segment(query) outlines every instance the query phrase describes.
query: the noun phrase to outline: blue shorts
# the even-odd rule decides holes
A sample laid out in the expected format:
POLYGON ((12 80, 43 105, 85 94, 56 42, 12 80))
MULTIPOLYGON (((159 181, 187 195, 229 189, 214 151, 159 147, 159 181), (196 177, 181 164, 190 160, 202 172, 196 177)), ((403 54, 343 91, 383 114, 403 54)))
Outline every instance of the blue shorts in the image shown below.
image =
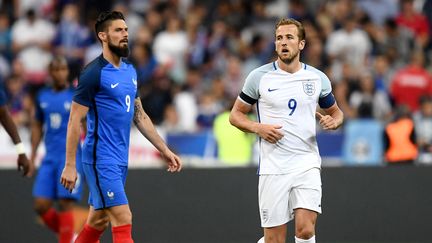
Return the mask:
POLYGON ((94 210, 107 208, 120 205, 128 204, 127 197, 125 191, 125 185, 128 167, 126 166, 114 164, 91 164, 83 163, 83 171, 85 175, 88 186, 90 191, 88 203, 96 209, 94 210))
POLYGON ((38 170, 33 187, 33 196, 36 198, 44 198, 53 200, 64 199, 72 199, 77 201, 81 199, 82 191, 82 185, 84 181, 82 170, 81 162, 78 160, 76 164, 77 168, 77 179, 76 184, 74 190, 70 192, 61 185, 60 180, 63 169, 65 163, 65 159, 59 158, 59 160, 55 160, 52 158, 45 158, 42 162, 38 170))

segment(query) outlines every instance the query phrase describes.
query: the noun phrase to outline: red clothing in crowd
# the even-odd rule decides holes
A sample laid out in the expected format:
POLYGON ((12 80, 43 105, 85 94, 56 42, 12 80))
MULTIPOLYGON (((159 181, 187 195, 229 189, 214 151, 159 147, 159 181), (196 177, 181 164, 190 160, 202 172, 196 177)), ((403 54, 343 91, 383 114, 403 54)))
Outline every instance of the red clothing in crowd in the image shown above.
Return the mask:
POLYGON ((406 104, 410 107, 411 111, 416 111, 419 107, 419 98, 423 95, 427 94, 432 95, 432 78, 430 74, 424 69, 416 66, 411 65, 404 68, 399 71, 395 74, 394 78, 391 83, 390 93, 396 105, 402 104, 406 104))
POLYGON ((407 28, 413 31, 414 35, 418 37, 419 36, 428 35, 429 33, 429 24, 427 19, 425 15, 420 14, 416 14, 408 18, 402 14, 398 16, 397 15, 396 21, 399 26, 402 26, 407 28))

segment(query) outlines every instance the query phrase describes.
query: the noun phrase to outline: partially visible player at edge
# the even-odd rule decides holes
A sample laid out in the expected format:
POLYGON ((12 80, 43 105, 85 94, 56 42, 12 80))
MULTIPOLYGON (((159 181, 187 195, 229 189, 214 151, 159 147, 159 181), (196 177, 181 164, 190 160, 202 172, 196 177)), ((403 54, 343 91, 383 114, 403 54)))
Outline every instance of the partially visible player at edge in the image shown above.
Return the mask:
POLYGON ((59 56, 54 57, 49 66, 49 72, 52 78, 52 86, 43 89, 39 92, 35 101, 35 118, 32 122, 31 131, 31 141, 32 147, 31 160, 31 164, 34 165, 38 148, 43 136, 46 150, 45 156, 38 170, 33 189, 34 203, 35 210, 43 220, 44 224, 54 232, 58 234, 58 242, 63 243, 71 243, 74 235, 74 221, 72 209, 76 201, 80 200, 82 192, 81 173, 81 145, 76 146, 79 158, 77 158, 78 178, 75 188, 71 193, 60 184, 60 178, 65 162, 66 136, 71 104, 74 92, 69 86, 68 79, 69 70, 66 58, 59 56), (54 201, 58 201, 58 212, 53 206, 54 201))
POLYGON ((260 143, 259 186, 258 190, 261 224, 264 230, 264 237, 257 242, 274 243, 281 243, 286 241, 287 222, 295 218, 295 243, 315 243, 315 227, 317 216, 321 211, 321 180, 320 173, 321 161, 316 140, 316 116, 323 128, 327 130, 337 129, 343 122, 343 113, 338 107, 331 91, 331 84, 327 76, 320 71, 300 61, 300 52, 305 46, 305 32, 301 23, 293 19, 282 19, 275 26, 275 46, 278 57, 276 61, 262 66, 254 70, 249 74, 230 114, 230 122, 241 130, 258 134, 260 143), (255 103, 257 104, 258 122, 248 119, 247 114, 255 103), (317 113, 317 103, 326 114, 317 113))
POLYGON ((150 119, 143 109, 140 99, 137 94, 137 76, 135 68, 123 58, 128 56, 129 52, 128 43, 128 29, 122 13, 116 11, 100 13, 95 24, 95 30, 98 38, 102 45, 102 54, 89 64, 80 75, 77 89, 72 104, 67 136, 66 163, 62 175, 61 182, 68 190, 73 190, 77 178, 75 164, 76 147, 79 137, 79 125, 82 118, 87 115, 87 134, 83 146, 83 169, 90 192, 89 200, 90 208, 87 222, 75 241, 77 243, 89 243, 98 242, 101 235, 111 222, 113 243, 129 243, 133 242, 131 231, 132 225, 132 216, 124 188, 127 174, 130 131, 132 119, 140 132, 159 150, 166 161, 170 172, 177 172, 181 170, 181 160, 166 145, 155 129, 150 119))
POLYGON ((1 85, 0 90, 0 122, 12 140, 15 146, 18 155, 17 162, 17 167, 18 171, 22 171, 23 176, 31 177, 34 172, 34 167, 32 167, 26 155, 24 145, 21 141, 20 137, 15 124, 13 121, 9 111, 7 107, 7 98, 4 89, 3 85, 1 85))

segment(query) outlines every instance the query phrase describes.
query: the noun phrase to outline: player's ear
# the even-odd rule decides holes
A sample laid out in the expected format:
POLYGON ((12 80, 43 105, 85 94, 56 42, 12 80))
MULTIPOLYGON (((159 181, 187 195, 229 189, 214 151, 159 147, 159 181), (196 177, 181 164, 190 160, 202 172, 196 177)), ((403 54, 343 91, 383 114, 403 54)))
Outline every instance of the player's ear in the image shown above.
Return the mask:
POLYGON ((303 50, 305 46, 305 40, 301 40, 299 43, 299 50, 303 50))
POLYGON ((99 38, 102 42, 106 41, 107 37, 107 34, 104 32, 98 32, 98 36, 99 38))

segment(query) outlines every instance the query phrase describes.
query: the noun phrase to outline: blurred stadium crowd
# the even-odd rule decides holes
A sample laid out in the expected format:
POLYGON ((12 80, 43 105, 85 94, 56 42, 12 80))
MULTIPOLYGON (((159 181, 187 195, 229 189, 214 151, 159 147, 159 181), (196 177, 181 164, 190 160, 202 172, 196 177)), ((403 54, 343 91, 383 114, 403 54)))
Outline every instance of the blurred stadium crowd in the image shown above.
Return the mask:
POLYGON ((66 0, 2 0, 0 12, 0 78, 7 91, 10 109, 17 126, 28 127, 32 119, 34 96, 38 89, 50 82, 47 67, 52 55, 64 55, 70 64, 70 82, 76 82, 80 69, 86 64, 101 53, 100 45, 94 35, 94 22, 98 13, 104 10, 118 10, 124 13, 129 28, 130 58, 137 68, 140 94, 144 108, 155 124, 170 133, 183 132, 195 132, 205 129, 211 129, 216 116, 229 109, 239 92, 246 76, 251 70, 275 59, 274 46, 274 27, 277 20, 283 17, 292 17, 302 22, 306 29, 306 46, 301 55, 302 61, 324 71, 332 81, 333 91, 346 119, 371 118, 385 123, 391 121, 397 106, 403 104, 407 105, 416 122, 417 139, 421 145, 426 147, 432 145, 432 0, 254 0, 225 0, 221 1, 189 0, 130 0, 126 1, 66 0))

